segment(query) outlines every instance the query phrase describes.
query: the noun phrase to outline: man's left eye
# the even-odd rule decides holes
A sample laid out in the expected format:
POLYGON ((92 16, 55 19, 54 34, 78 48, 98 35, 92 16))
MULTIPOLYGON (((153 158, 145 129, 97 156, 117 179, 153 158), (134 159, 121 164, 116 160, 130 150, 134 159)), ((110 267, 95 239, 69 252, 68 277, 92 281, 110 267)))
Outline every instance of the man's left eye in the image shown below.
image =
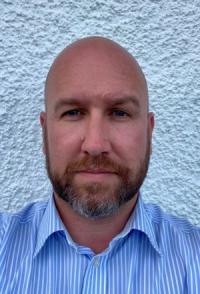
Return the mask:
POLYGON ((118 117, 127 117, 128 115, 128 113, 122 110, 113 110, 112 113, 113 116, 118 117))

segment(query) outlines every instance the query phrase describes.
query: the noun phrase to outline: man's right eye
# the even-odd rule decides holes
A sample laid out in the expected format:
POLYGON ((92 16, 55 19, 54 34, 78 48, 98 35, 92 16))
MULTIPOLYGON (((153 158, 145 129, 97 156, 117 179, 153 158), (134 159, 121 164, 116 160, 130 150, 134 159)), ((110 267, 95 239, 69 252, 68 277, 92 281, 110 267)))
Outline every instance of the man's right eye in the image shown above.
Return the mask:
POLYGON ((62 113, 61 117, 65 117, 71 119, 75 119, 81 115, 81 111, 78 109, 72 109, 67 111, 66 111, 63 113, 62 113))

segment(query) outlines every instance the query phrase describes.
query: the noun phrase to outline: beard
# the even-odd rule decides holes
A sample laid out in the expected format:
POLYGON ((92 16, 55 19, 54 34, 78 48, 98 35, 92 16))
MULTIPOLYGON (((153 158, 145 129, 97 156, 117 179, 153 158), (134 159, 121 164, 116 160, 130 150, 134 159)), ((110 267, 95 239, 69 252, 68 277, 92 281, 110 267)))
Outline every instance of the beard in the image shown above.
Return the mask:
POLYGON ((135 168, 133 169, 123 166, 110 159, 107 155, 102 154, 98 156, 92 156, 87 154, 81 159, 76 161, 72 161, 67 165, 63 174, 61 175, 52 167, 48 144, 46 130, 44 136, 44 141, 46 153, 46 167, 48 175, 53 187, 53 189, 57 196, 61 198, 70 205, 73 210, 80 215, 92 219, 98 219, 110 216, 116 213, 120 207, 135 197, 136 197, 145 178, 148 170, 150 155, 150 141, 149 139, 144 158, 135 164, 135 168), (75 175, 79 172, 87 170, 94 170, 96 169, 111 173, 117 178, 117 182, 108 181, 104 182, 87 182, 81 183, 75 180, 75 175))

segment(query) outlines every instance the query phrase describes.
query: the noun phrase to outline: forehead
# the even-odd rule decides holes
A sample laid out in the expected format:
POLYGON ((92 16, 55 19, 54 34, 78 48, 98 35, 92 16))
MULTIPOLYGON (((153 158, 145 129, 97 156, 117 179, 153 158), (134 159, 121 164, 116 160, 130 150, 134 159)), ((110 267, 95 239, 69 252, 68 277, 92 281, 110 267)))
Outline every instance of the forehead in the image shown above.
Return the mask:
POLYGON ((104 50, 97 48, 90 47, 85 50, 73 50, 61 54, 54 63, 50 71, 47 82, 45 94, 46 94, 46 106, 53 103, 62 98, 77 98, 86 100, 90 98, 90 99, 106 101, 126 97, 136 97, 141 103, 146 104, 147 94, 146 83, 137 63, 128 55, 125 54, 119 50, 104 50))

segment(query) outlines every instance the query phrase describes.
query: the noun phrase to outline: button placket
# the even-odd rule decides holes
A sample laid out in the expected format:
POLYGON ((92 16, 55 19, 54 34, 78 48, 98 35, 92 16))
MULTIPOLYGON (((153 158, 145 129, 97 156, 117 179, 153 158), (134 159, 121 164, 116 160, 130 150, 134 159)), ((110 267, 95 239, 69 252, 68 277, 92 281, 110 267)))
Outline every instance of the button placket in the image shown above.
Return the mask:
POLYGON ((93 266, 95 267, 99 267, 100 263, 99 257, 95 257, 93 261, 93 266))

